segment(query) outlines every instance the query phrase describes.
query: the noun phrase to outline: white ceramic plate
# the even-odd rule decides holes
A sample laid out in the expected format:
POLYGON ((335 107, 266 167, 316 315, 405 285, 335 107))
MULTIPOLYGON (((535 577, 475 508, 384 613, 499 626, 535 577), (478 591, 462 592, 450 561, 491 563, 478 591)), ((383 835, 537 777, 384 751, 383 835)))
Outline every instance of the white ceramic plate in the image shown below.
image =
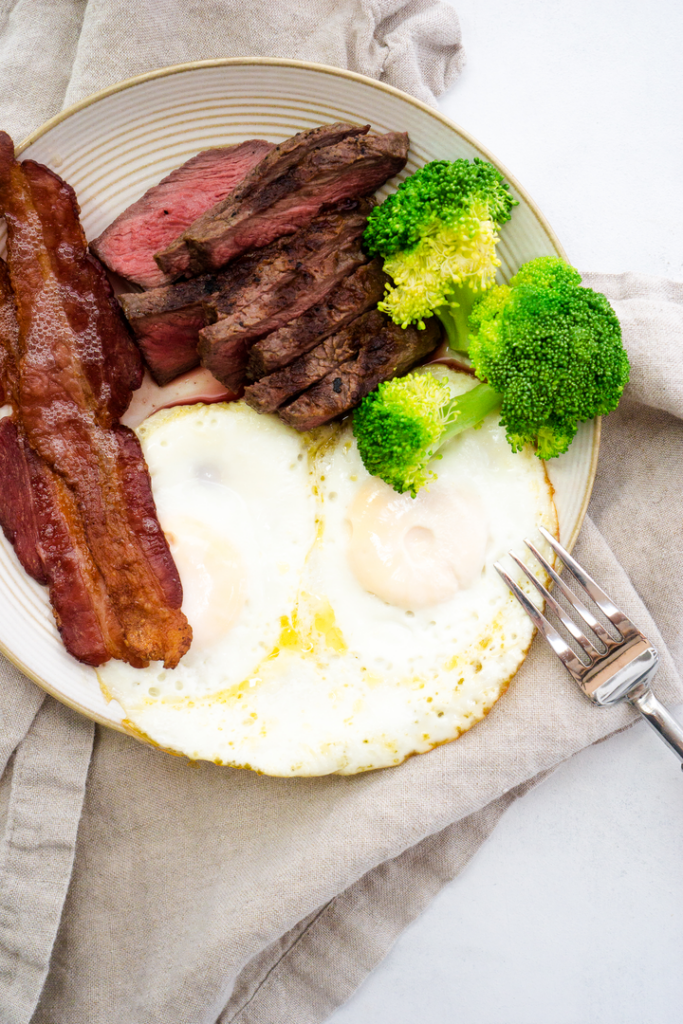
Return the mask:
MULTIPOLYGON (((120 83, 89 98, 47 122, 18 148, 22 155, 47 164, 75 188, 81 207, 83 225, 88 238, 94 238, 124 209, 171 170, 202 149, 257 137, 279 142, 297 132, 336 120, 371 124, 373 132, 408 131, 411 141, 409 160, 401 179, 429 160, 481 156, 500 167, 520 204, 503 230, 499 249, 502 277, 507 280, 525 260, 542 255, 564 255, 556 237, 528 195, 498 161, 466 133, 431 108, 390 87, 346 71, 300 62, 253 58, 208 61, 168 68, 120 83)), ((0 649, 24 672, 56 698, 96 721, 124 731, 122 710, 116 702, 105 702, 93 671, 70 658, 60 642, 45 590, 25 575, 5 538, 0 536, 0 649)), ((547 466, 555 491, 563 543, 573 545, 586 509, 594 477, 599 443, 599 423, 583 424, 568 454, 547 466)))

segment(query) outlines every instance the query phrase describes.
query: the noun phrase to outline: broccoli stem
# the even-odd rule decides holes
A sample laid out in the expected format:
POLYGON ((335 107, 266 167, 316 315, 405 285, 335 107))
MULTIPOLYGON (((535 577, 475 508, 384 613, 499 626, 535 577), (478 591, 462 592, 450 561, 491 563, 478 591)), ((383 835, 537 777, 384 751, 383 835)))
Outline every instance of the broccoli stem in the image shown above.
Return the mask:
POLYGON ((453 295, 449 297, 449 302, 437 308, 435 312, 445 329, 449 347, 454 351, 467 352, 469 345, 470 330, 468 320, 473 305, 478 294, 468 287, 464 285, 457 288, 453 295))
POLYGON ((478 424, 491 412, 500 407, 502 400, 502 396, 486 383, 479 383, 476 387, 465 393, 452 399, 441 411, 446 423, 445 429, 439 440, 439 448, 457 434, 478 424))

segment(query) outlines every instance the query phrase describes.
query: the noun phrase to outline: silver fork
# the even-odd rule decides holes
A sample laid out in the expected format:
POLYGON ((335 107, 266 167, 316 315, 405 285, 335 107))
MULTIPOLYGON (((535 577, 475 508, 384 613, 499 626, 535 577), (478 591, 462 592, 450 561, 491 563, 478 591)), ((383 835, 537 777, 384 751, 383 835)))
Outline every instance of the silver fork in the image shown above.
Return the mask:
POLYGON ((650 683, 658 667, 659 658, 655 648, 589 575, 546 529, 539 527, 540 531, 578 583, 613 625, 617 636, 613 636, 573 592, 532 542, 526 539, 525 544, 593 634, 597 643, 590 640, 520 558, 510 551, 512 558, 546 601, 546 606, 554 612, 577 643, 583 654, 580 658, 498 562, 494 566, 519 602, 588 698, 597 705, 606 707, 625 699, 633 705, 683 763, 683 729, 652 693, 650 683))

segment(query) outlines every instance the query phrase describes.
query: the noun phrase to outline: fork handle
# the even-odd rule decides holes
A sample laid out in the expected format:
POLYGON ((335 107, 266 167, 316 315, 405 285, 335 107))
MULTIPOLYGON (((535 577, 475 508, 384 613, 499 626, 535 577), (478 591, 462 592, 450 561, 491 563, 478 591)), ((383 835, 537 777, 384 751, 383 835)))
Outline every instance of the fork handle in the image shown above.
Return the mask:
POLYGON ((628 695, 628 699, 675 754, 683 761, 683 729, 661 702, 654 695, 648 685, 640 684, 628 695))

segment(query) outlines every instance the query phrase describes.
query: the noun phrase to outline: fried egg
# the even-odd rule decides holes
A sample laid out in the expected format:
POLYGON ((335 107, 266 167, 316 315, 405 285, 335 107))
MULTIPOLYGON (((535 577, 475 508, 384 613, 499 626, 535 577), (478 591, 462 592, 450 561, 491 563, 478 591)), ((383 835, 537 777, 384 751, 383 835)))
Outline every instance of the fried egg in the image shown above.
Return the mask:
MULTIPOLYGON (((392 765, 457 737, 486 714, 523 661, 533 635, 530 621, 494 571, 492 564, 542 526, 558 532, 551 487, 542 464, 529 449, 513 455, 496 414, 448 442, 434 468, 438 478, 414 498, 398 494, 364 469, 348 421, 300 435, 275 417, 259 415, 240 402, 163 410, 144 423, 138 431, 150 471, 160 521, 176 559, 184 590, 183 608, 194 629, 193 646, 174 671, 156 664, 142 670, 114 661, 98 670, 104 693, 124 706, 129 729, 176 753, 278 776, 349 774, 392 765)), ((452 395, 464 392, 477 383, 471 377, 436 365, 429 370, 447 379, 452 395)))

